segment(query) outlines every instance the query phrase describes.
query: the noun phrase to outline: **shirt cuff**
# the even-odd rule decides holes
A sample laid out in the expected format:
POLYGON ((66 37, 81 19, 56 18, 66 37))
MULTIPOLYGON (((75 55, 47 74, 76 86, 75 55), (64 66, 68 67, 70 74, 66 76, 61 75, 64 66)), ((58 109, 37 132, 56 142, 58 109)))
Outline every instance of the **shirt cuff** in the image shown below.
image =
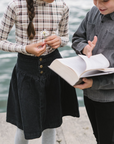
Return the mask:
POLYGON ((66 46, 69 41, 68 38, 63 37, 65 38, 61 37, 60 37, 61 39, 61 43, 60 47, 62 47, 66 46))
POLYGON ((27 54, 26 48, 26 44, 25 46, 22 46, 22 52, 25 54, 27 54))
POLYGON ((79 43, 76 47, 75 49, 75 44, 72 45, 72 47, 76 52, 78 54, 83 54, 82 51, 87 44, 88 43, 79 43))
POLYGON ((36 56, 33 54, 31 54, 26 51, 26 45, 21 47, 23 48, 21 49, 23 54, 25 54, 31 56, 36 56))
POLYGON ((92 77, 93 81, 93 84, 91 88, 90 89, 94 90, 98 90, 100 82, 99 79, 99 77, 92 77))

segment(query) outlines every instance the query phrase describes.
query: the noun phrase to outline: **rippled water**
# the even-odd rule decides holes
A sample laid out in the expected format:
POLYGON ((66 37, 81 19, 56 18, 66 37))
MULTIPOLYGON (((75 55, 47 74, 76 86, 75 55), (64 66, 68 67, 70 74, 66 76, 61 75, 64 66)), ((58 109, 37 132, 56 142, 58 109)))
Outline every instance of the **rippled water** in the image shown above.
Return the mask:
MULTIPOLYGON (((91 0, 63 0, 69 5, 70 11, 69 29, 70 39, 70 41, 67 46, 63 48, 59 48, 60 52, 63 57, 69 57, 74 56, 76 55, 74 51, 70 48, 71 44, 71 41, 73 33, 74 33, 82 20, 86 14, 93 5, 93 1, 91 0)), ((11 76, 11 73, 16 61, 16 58, 17 54, 15 53, 11 53, 0 51, 0 112, 2 112, 6 111, 7 99, 9 84, 11 76)), ((4 10, 5 10, 7 5, 11 0, 0 0, 0 20, 1 20, 4 10)), ((15 42, 15 28, 13 27, 9 35, 8 40, 12 42, 15 42)), ((83 100, 82 91, 80 90, 76 90, 78 95, 79 105, 82 106, 83 106, 83 100)))

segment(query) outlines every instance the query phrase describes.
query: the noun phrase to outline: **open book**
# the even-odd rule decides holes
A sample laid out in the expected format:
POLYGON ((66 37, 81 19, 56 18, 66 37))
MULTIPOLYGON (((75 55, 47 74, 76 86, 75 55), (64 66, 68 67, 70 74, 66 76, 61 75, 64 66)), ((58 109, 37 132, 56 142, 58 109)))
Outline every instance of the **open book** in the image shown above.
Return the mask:
POLYGON ((79 55, 74 57, 64 58, 55 59, 50 65, 49 68, 53 70, 55 72, 65 80, 71 85, 73 86, 80 83, 81 82, 81 78, 88 77, 96 76, 100 75, 104 75, 112 73, 114 73, 114 68, 108 68, 110 65, 109 61, 107 59, 104 55, 100 54, 96 54, 98 55, 94 55, 89 58, 87 56, 83 55, 79 55))

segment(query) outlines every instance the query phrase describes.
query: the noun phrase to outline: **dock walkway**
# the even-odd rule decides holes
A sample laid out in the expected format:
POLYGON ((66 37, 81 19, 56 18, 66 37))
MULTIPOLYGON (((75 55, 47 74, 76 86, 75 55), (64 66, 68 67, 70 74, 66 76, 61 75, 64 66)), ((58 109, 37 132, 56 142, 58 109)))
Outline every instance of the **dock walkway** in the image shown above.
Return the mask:
MULTIPOLYGON (((93 136, 91 127, 84 107, 80 107, 80 118, 66 117, 63 118, 63 123, 61 127, 57 128, 56 140, 56 144, 96 144, 94 136, 93 136)), ((16 127, 10 124, 5 121, 6 117, 6 113, 0 113, 0 144, 14 144, 14 140, 16 129, 16 127)), ((30 140, 29 144, 41 144, 41 138, 33 140, 30 140)))

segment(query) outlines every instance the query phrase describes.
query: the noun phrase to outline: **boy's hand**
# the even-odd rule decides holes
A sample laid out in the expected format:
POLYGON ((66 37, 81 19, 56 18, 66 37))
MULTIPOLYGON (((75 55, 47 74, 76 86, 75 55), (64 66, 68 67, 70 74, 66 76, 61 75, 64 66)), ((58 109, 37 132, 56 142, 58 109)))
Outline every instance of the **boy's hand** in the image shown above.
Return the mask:
POLYGON ((85 89, 92 87, 93 83, 93 80, 91 79, 84 78, 82 79, 84 83, 84 84, 75 85, 74 88, 85 89))
POLYGON ((84 53, 82 54, 86 54, 84 55, 88 56, 88 59, 91 55, 92 57, 92 51, 94 48, 97 42, 97 36, 94 36, 94 40, 91 42, 92 41, 88 41, 88 45, 85 46, 82 52, 84 53))
POLYGON ((52 47, 52 48, 57 49, 59 46, 60 48, 61 42, 61 38, 60 37, 56 35, 51 35, 53 36, 49 36, 49 37, 45 39, 45 43, 52 47))
POLYGON ((35 56, 39 56, 43 54, 46 50, 46 46, 45 43, 41 42, 39 43, 31 44, 26 46, 26 51, 31 54, 34 54, 35 56))

